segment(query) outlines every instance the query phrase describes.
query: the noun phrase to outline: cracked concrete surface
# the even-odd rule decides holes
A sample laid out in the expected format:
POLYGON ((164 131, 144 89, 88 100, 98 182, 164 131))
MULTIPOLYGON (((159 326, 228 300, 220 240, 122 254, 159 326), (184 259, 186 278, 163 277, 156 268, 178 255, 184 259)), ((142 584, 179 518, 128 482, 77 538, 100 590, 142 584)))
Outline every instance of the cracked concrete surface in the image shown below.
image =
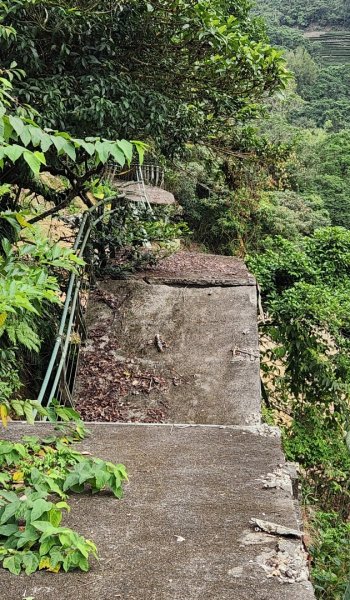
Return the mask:
MULTIPOLYGON (((92 436, 81 444, 82 449, 109 461, 125 463, 130 479, 121 502, 106 493, 93 496, 86 494, 73 496, 70 500, 72 511, 64 522, 97 543, 101 561, 93 563, 90 573, 49 574, 43 572, 16 577, 5 571, 1 573, 1 600, 19 600, 30 596, 40 600, 315 600, 308 576, 307 563, 301 540, 270 534, 251 525, 251 519, 278 525, 279 531, 300 530, 292 492, 290 469, 282 454, 279 430, 260 423, 260 387, 255 282, 239 259, 198 255, 184 256, 180 253, 161 267, 130 281, 105 281, 101 287, 122 299, 122 308, 115 316, 109 307, 97 301, 89 308, 89 321, 105 320, 114 343, 113 352, 127 361, 131 358, 171 380, 176 370, 177 385, 169 386, 163 395, 169 407, 168 424, 88 424, 92 436), (166 342, 166 351, 159 353, 153 343, 156 335, 166 342)), ((48 433, 50 426, 38 423, 35 427, 13 423, 4 435, 13 440, 25 435, 48 433)))
MULTIPOLYGON (((151 285, 138 281, 111 281, 100 283, 103 290, 124 300, 121 310, 113 316, 113 310, 101 301, 94 301, 90 307, 88 317, 89 323, 104 322, 108 331, 109 339, 113 341, 118 359, 130 360, 167 381, 167 389, 155 393, 167 407, 167 422, 186 423, 251 425, 260 423, 260 389, 258 336, 256 314, 256 291, 254 286, 194 288, 155 284, 151 285), (158 334, 166 346, 162 353, 157 350, 153 340, 158 334)), ((131 396, 132 403, 137 402, 137 398, 131 396)))
MULTIPOLYGON (((279 488, 264 488, 262 480, 285 464, 278 438, 259 434, 254 428, 184 427, 161 425, 88 424, 93 435, 80 446, 102 458, 126 464, 130 477, 124 499, 117 501, 108 494, 75 496, 71 501, 72 510, 65 522, 96 543, 100 552, 100 559, 87 574, 75 573, 54 575, 46 573, 15 577, 4 571, 1 575, 2 600, 19 600, 26 595, 39 600, 257 600, 313 600, 314 596, 307 575, 305 558, 299 541, 293 541, 256 531, 248 523, 253 516, 293 528, 298 526, 290 491, 279 488)), ((14 439, 22 435, 48 431, 46 424, 30 427, 13 424, 7 434, 14 439)))

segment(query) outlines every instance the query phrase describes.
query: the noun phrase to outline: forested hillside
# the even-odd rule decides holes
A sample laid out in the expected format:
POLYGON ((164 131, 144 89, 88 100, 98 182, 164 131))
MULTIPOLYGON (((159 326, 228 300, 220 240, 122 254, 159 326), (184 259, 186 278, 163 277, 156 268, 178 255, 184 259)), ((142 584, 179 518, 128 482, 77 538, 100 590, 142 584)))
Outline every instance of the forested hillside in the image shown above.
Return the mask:
POLYGON ((350 4, 345 0, 331 2, 312 0, 307 3, 292 0, 287 3, 276 0, 258 1, 255 10, 266 19, 268 35, 277 47, 284 48, 286 61, 295 78, 287 87, 284 96, 269 103, 268 118, 261 121, 260 130, 273 141, 280 140, 293 147, 287 168, 288 180, 283 192, 268 194, 273 205, 284 203, 293 193, 294 203, 291 214, 284 211, 282 220, 276 212, 270 232, 283 234, 279 239, 270 235, 265 242, 263 252, 255 253, 250 263, 265 291, 267 304, 273 316, 264 333, 283 345, 267 354, 270 359, 282 359, 287 368, 282 378, 278 366, 274 380, 277 386, 269 408, 283 412, 276 418, 284 420, 292 405, 288 397, 291 391, 295 398, 292 427, 285 427, 285 448, 291 458, 302 463, 306 471, 304 487, 308 503, 321 509, 316 515, 315 524, 318 531, 311 549, 314 559, 314 584, 319 598, 342 599, 350 566, 349 555, 350 534, 345 506, 349 504, 349 455, 342 440, 346 438, 349 447, 349 357, 349 320, 340 316, 348 311, 349 277, 350 179, 350 4), (318 215, 315 233, 299 230, 305 237, 299 241, 291 236, 291 223, 295 224, 297 202, 304 204, 302 221, 308 225, 311 198, 314 218, 318 215), (338 403, 341 381, 345 384, 341 394, 348 400, 343 410, 338 403), (335 230, 321 223, 321 214, 335 230), (336 426, 343 420, 345 427, 336 426))
POLYGON ((350 25, 350 15, 349 11, 350 5, 348 0, 334 0, 330 2, 326 0, 311 0, 307 3, 302 0, 291 0, 287 3, 282 0, 257 0, 255 4, 259 13, 263 15, 267 23, 268 29, 273 24, 275 24, 303 29, 313 27, 316 29, 320 27, 342 27, 350 25))
POLYGON ((312 562, 315 590, 321 600, 343 600, 350 567, 349 548, 350 538, 350 410, 350 1, 309 0, 258 0, 253 10, 248 0, 135 0, 122 2, 91 0, 6 0, 0 3, 0 236, 0 324, 1 358, 0 415, 5 426, 8 418, 34 418, 35 410, 52 417, 34 401, 48 358, 48 343, 55 335, 68 273, 82 264, 72 252, 53 245, 34 224, 63 211, 74 212, 77 198, 81 213, 99 199, 118 205, 118 194, 105 178, 105 165, 109 162, 124 168, 145 158, 166 167, 166 186, 181 204, 181 210, 151 213, 119 206, 112 231, 97 230, 94 251, 96 274, 106 276, 106 250, 125 251, 126 263, 118 266, 122 276, 158 256, 138 251, 146 245, 187 231, 184 220, 192 232, 184 242, 205 251, 244 256, 259 281, 266 318, 262 325, 265 415, 267 421, 282 426, 287 457, 300 463, 308 535, 306 541, 312 562), (29 376, 35 364, 36 379, 29 376))

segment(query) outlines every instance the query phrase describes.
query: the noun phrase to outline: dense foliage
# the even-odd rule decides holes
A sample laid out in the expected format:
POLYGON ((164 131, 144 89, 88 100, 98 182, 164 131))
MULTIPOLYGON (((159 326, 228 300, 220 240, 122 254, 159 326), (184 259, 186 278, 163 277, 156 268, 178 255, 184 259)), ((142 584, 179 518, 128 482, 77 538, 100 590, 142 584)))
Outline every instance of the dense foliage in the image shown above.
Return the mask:
POLYGON ((344 600, 348 600, 349 597, 350 587, 345 591, 345 587, 339 588, 339 581, 345 581, 350 568, 350 563, 348 550, 350 542, 350 525, 339 518, 338 514, 334 512, 326 513, 322 512, 317 514, 313 524, 315 532, 315 544, 312 551, 317 566, 313 573, 315 590, 321 597, 325 597, 324 591, 328 590, 328 598, 343 598, 343 590, 345 593, 344 600))
MULTIPOLYGON (((283 195, 312 199, 319 211, 313 213, 315 229, 295 231, 293 225, 298 215, 298 204, 290 205, 294 215, 286 215, 282 229, 278 230, 279 222, 277 213, 267 229, 258 255, 252 252, 250 264, 263 288, 263 295, 268 317, 263 327, 263 345, 266 349, 263 365, 265 382, 270 394, 268 400, 268 413, 283 429, 285 450, 288 457, 302 466, 304 496, 312 528, 313 541, 310 551, 313 558, 313 576, 317 597, 327 600, 343 600, 350 569, 349 554, 343 550, 349 546, 348 518, 349 514, 350 448, 349 337, 349 210, 350 206, 349 173, 349 117, 350 113, 348 28, 349 24, 349 7, 347 2, 327 3, 317 0, 302 4, 294 1, 284 5, 277 0, 257 3, 259 12, 268 18, 268 31, 277 45, 288 49, 285 55, 289 66, 295 75, 295 84, 289 86, 284 98, 271 102, 269 120, 260 122, 261 131, 273 141, 279 140, 292 145, 294 149, 286 163, 288 179, 283 195), (328 224, 319 220, 328 216, 328 224)), ((304 211, 304 220, 306 226, 308 220, 304 211)))
POLYGON ((280 25, 286 25, 292 27, 305 28, 311 26, 342 26, 350 25, 349 0, 335 0, 331 3, 326 0, 310 0, 306 3, 301 0, 290 0, 287 4, 282 0, 257 0, 256 3, 260 13, 264 15, 267 19, 268 24, 272 22, 276 22, 280 25))
MULTIPOLYGON (((53 310, 52 305, 59 307, 66 282, 66 273, 79 267, 84 263, 69 249, 52 244, 33 224, 69 205, 78 196, 87 201, 86 193, 89 184, 110 156, 122 166, 131 159, 134 145, 125 140, 113 142, 90 137, 89 141, 73 138, 67 133, 43 130, 34 120, 35 116, 29 108, 19 106, 13 96, 10 79, 20 73, 11 68, 0 81, 0 243, 0 333, 2 358, 1 363, 0 405, 1 417, 5 423, 8 414, 13 410, 19 417, 24 414, 28 417, 33 408, 31 404, 26 404, 26 412, 13 406, 12 402, 38 391, 35 380, 31 389, 26 389, 26 382, 32 378, 30 372, 35 362, 33 356, 52 338, 56 328, 59 309, 53 310), (53 192, 40 177, 41 168, 47 173, 60 174, 62 181, 62 190, 53 192), (41 203, 37 199, 39 194, 45 194, 45 201, 41 203), (31 206, 34 200, 37 208, 31 206)), ((37 368, 38 378, 37 385, 40 385, 41 368, 37 368)), ((142 153, 144 145, 139 143, 137 146, 142 153)))
POLYGON ((257 276, 263 290, 268 317, 264 326, 264 333, 273 343, 266 354, 267 375, 271 377, 271 362, 275 365, 273 405, 277 410, 293 416, 294 421, 285 434, 285 448, 291 459, 301 461, 307 473, 308 486, 313 487, 313 503, 317 502, 322 510, 338 510, 344 519, 348 519, 350 502, 348 483, 350 468, 350 454, 344 439, 350 429, 350 354, 349 350, 350 232, 342 228, 321 228, 312 235, 296 242, 277 237, 265 240, 265 251, 249 260, 250 266, 257 276))
POLYGON ((185 0, 148 2, 141 0, 121 4, 100 2, 15 0, 2 2, 3 24, 18 31, 16 39, 9 33, 2 42, 0 56, 3 64, 8 68, 14 56, 28 76, 15 87, 20 100, 29 103, 40 111, 44 125, 68 130, 80 136, 95 135, 144 138, 149 136, 169 152, 178 149, 184 141, 213 132, 225 121, 239 119, 243 114, 256 111, 256 103, 264 93, 268 93, 281 86, 286 78, 285 66, 280 53, 269 46, 260 22, 251 18, 247 1, 205 0, 195 3, 185 0))
MULTIPOLYGON (((115 3, 18 0, 0 3, 1 70, 0 87, 0 322, 1 355, 0 416, 5 428, 10 418, 25 418, 32 424, 36 414, 52 421, 78 419, 73 410, 53 403, 48 407, 39 405, 35 397, 56 331, 68 272, 84 268, 82 257, 51 242, 33 225, 68 209, 78 198, 84 207, 92 207, 98 197, 107 197, 113 206, 113 217, 106 223, 102 220, 94 232, 92 244, 98 251, 99 268, 106 272, 108 256, 117 259, 118 275, 125 275, 135 263, 147 260, 144 245, 157 240, 160 252, 168 250, 169 240, 188 230, 174 214, 176 223, 169 222, 168 216, 118 203, 118 194, 103 182, 105 164, 109 161, 121 167, 130 163, 136 150, 141 162, 146 145, 117 138, 148 137, 152 147, 171 155, 184 149, 184 142, 212 136, 258 112, 258 102, 268 93, 283 88, 288 76, 281 54, 269 45, 260 21, 249 16, 249 4, 244 0, 235 3, 224 0, 192 2, 176 1, 115 3), (29 375, 36 360, 39 364, 36 381, 29 375)), ((59 570, 88 569, 89 556, 97 554, 94 544, 60 525, 67 492, 110 489, 118 498, 126 475, 124 467, 88 458, 68 449, 69 435, 59 439, 27 439, 20 443, 0 442, 1 479, 0 484, 0 558, 2 566, 17 574, 24 570, 28 575, 38 569, 59 570)), ((80 423, 74 430, 80 438, 84 434, 80 423)))
MULTIPOLYGON (((211 251, 246 256, 261 285, 267 318, 262 331, 267 348, 264 364, 269 417, 282 425, 286 455, 302 465, 305 501, 312 506, 314 579, 318 596, 324 600, 340 600, 345 592, 350 557, 343 551, 349 536, 349 493, 350 277, 350 91, 349 1, 258 0, 252 14, 248 0, 149 0, 133 0, 120 3, 92 0, 6 0, 0 3, 1 70, 0 76, 0 263, 1 417, 5 426, 10 415, 32 420, 35 409, 54 419, 60 408, 51 413, 28 400, 27 374, 35 358, 45 354, 46 342, 54 330, 67 271, 82 268, 81 258, 47 241, 32 225, 70 206, 77 197, 88 207, 99 197, 109 197, 114 208, 114 218, 94 230, 93 243, 98 252, 97 273, 124 278, 133 268, 153 259, 144 247, 156 241, 161 252, 169 250, 169 241, 189 231, 181 220, 185 219, 193 233, 192 239, 211 251), (105 163, 129 164, 136 149, 141 160, 146 146, 133 138, 148 141, 147 151, 167 166, 167 184, 184 209, 167 214, 125 204, 121 205, 103 180, 105 163), (263 20, 257 14, 267 18, 267 31, 278 50, 270 45, 263 20)), ((87 568, 87 558, 96 551, 93 546, 59 527, 63 506, 44 497, 52 484, 42 482, 37 455, 50 462, 52 454, 61 459, 55 492, 60 498, 69 489, 81 492, 86 482, 94 489, 113 488, 114 467, 91 460, 84 462, 67 452, 60 442, 30 440, 16 449, 7 445, 3 453, 5 467, 0 534, 4 548, 3 565, 16 573, 21 570, 87 568), (13 495, 11 478, 29 489, 23 506, 13 495), (70 559, 65 545, 77 545, 70 559), (25 521, 25 534, 18 526, 18 519, 25 521), (34 483, 28 471, 34 469, 34 483)))
MULTIPOLYGON (((20 442, 0 441, 0 560, 2 567, 17 575, 23 570, 28 575, 38 570, 46 570, 52 572, 76 570, 88 571, 90 557, 97 557, 97 549, 93 542, 84 538, 70 528, 62 527, 61 523, 64 513, 70 510, 67 499, 69 493, 82 493, 88 488, 93 494, 102 490, 110 490, 117 499, 122 497, 122 484, 127 478, 125 468, 122 464, 117 465, 95 458, 88 458, 72 448, 71 444, 82 439, 87 434, 82 424, 78 422, 74 428, 65 429, 61 435, 55 434, 42 440, 34 436, 27 436, 20 442)), ((71 409, 61 408, 52 412, 67 421, 77 419, 78 415, 71 409)))
MULTIPOLYGON (((52 421, 77 419, 78 415, 71 409, 53 404, 46 408, 34 399, 42 380, 45 356, 51 349, 51 340, 55 336, 68 272, 81 268, 84 263, 71 249, 54 244, 33 224, 69 205, 78 196, 88 205, 89 200, 86 194, 93 179, 102 169, 109 157, 122 166, 131 160, 135 144, 141 156, 145 145, 122 140, 113 142, 93 136, 87 140, 72 138, 68 133, 42 129, 36 121, 38 115, 28 106, 20 105, 13 94, 11 81, 24 75, 13 62, 9 69, 1 71, 0 86, 0 351, 0 418, 5 428, 10 418, 24 418, 31 424, 37 414, 52 421), (42 169, 48 174, 60 175, 60 190, 53 192, 40 175, 42 169)), ((64 447, 72 439, 63 434, 62 439, 40 442, 34 438, 17 444, 0 440, 0 560, 3 567, 16 574, 24 570, 28 575, 40 568, 53 571, 77 569, 88 570, 90 555, 96 556, 96 546, 69 528, 60 527, 63 511, 70 508, 64 500, 68 491, 82 491, 87 483, 95 492, 109 487, 118 498, 121 494, 121 485, 126 476, 124 467, 97 460, 88 460, 77 452, 70 452, 64 447)), ((86 435, 79 422, 74 429, 78 439, 86 435)), ((2 35, 15 36, 15 31, 1 26, 2 35)))

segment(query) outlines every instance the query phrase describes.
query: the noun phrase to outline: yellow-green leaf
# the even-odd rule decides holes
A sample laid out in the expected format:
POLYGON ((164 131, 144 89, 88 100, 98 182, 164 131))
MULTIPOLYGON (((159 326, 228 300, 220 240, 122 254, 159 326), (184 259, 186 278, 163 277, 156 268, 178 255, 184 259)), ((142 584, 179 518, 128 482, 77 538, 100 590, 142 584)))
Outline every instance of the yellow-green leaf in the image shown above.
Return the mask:
POLYGON ((2 404, 1 406, 0 404, 0 416, 2 423, 4 427, 7 427, 8 419, 8 410, 6 405, 2 404))
POLYGON ((19 482, 23 482, 24 474, 22 471, 16 471, 13 475, 13 481, 18 483, 19 482))
POLYGON ((32 226, 30 224, 21 214, 17 213, 16 213, 15 217, 17 221, 24 229, 24 227, 28 227, 32 226))

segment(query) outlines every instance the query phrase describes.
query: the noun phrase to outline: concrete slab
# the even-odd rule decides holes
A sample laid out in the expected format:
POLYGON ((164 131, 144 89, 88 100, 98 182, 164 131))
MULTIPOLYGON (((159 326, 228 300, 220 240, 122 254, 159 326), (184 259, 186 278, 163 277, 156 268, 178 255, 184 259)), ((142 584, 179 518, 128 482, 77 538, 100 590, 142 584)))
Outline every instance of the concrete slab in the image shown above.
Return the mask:
MULTIPOLYGON (((256 289, 253 285, 226 287, 200 287, 148 284, 143 280, 100 282, 100 287, 112 301, 107 303, 100 295, 91 298, 87 318, 90 335, 81 360, 84 366, 84 353, 89 352, 97 366, 94 372, 89 366, 79 378, 76 393, 77 408, 89 420, 89 405, 95 403, 94 416, 99 412, 98 404, 108 395, 112 404, 120 402, 120 390, 114 383, 114 371, 124 363, 126 372, 134 371, 136 364, 141 372, 146 371, 163 380, 164 385, 139 393, 132 389, 122 400, 123 405, 133 406, 129 420, 143 420, 142 413, 161 408, 166 422, 246 425, 260 422, 260 386, 258 337, 256 313, 256 289), (98 365, 98 358, 104 354, 106 358, 98 365), (162 343, 162 352, 156 343, 157 339, 162 343), (101 385, 99 390, 95 387, 98 379, 101 385)), ((101 420, 106 420, 107 409, 101 409, 101 420)))
POLYGON ((255 286, 256 282, 253 276, 249 273, 243 260, 236 257, 201 253, 180 251, 164 259, 158 265, 149 268, 136 274, 134 278, 143 279, 149 283, 154 283, 172 285, 201 286, 219 286, 223 287, 227 286, 231 287, 240 286, 255 286))
MULTIPOLYGON (((250 518, 258 518, 296 529, 298 525, 292 498, 285 480, 274 487, 264 487, 274 473, 278 473, 285 465, 278 436, 269 428, 200 427, 157 425, 117 425, 101 424, 91 426, 92 436, 82 444, 83 448, 102 458, 126 464, 130 478, 123 500, 118 501, 106 494, 91 497, 87 495, 76 496, 71 503, 72 511, 66 522, 88 538, 93 539, 99 548, 100 559, 88 574, 75 573, 54 575, 45 573, 17 577, 1 571, 1 600, 15 600, 31 596, 36 600, 250 600, 312 600, 314 596, 309 582, 305 580, 305 563, 300 541, 260 533, 249 525, 250 518)), ((14 439, 22 435, 48 431, 46 425, 31 427, 14 424, 6 435, 14 439)))
POLYGON ((121 181, 115 180, 115 185, 121 193, 124 193, 127 199, 133 202, 145 202, 145 194, 148 201, 151 205, 172 205, 176 203, 174 195, 166 190, 159 187, 149 185, 145 184, 143 188, 138 182, 130 181, 121 181))

